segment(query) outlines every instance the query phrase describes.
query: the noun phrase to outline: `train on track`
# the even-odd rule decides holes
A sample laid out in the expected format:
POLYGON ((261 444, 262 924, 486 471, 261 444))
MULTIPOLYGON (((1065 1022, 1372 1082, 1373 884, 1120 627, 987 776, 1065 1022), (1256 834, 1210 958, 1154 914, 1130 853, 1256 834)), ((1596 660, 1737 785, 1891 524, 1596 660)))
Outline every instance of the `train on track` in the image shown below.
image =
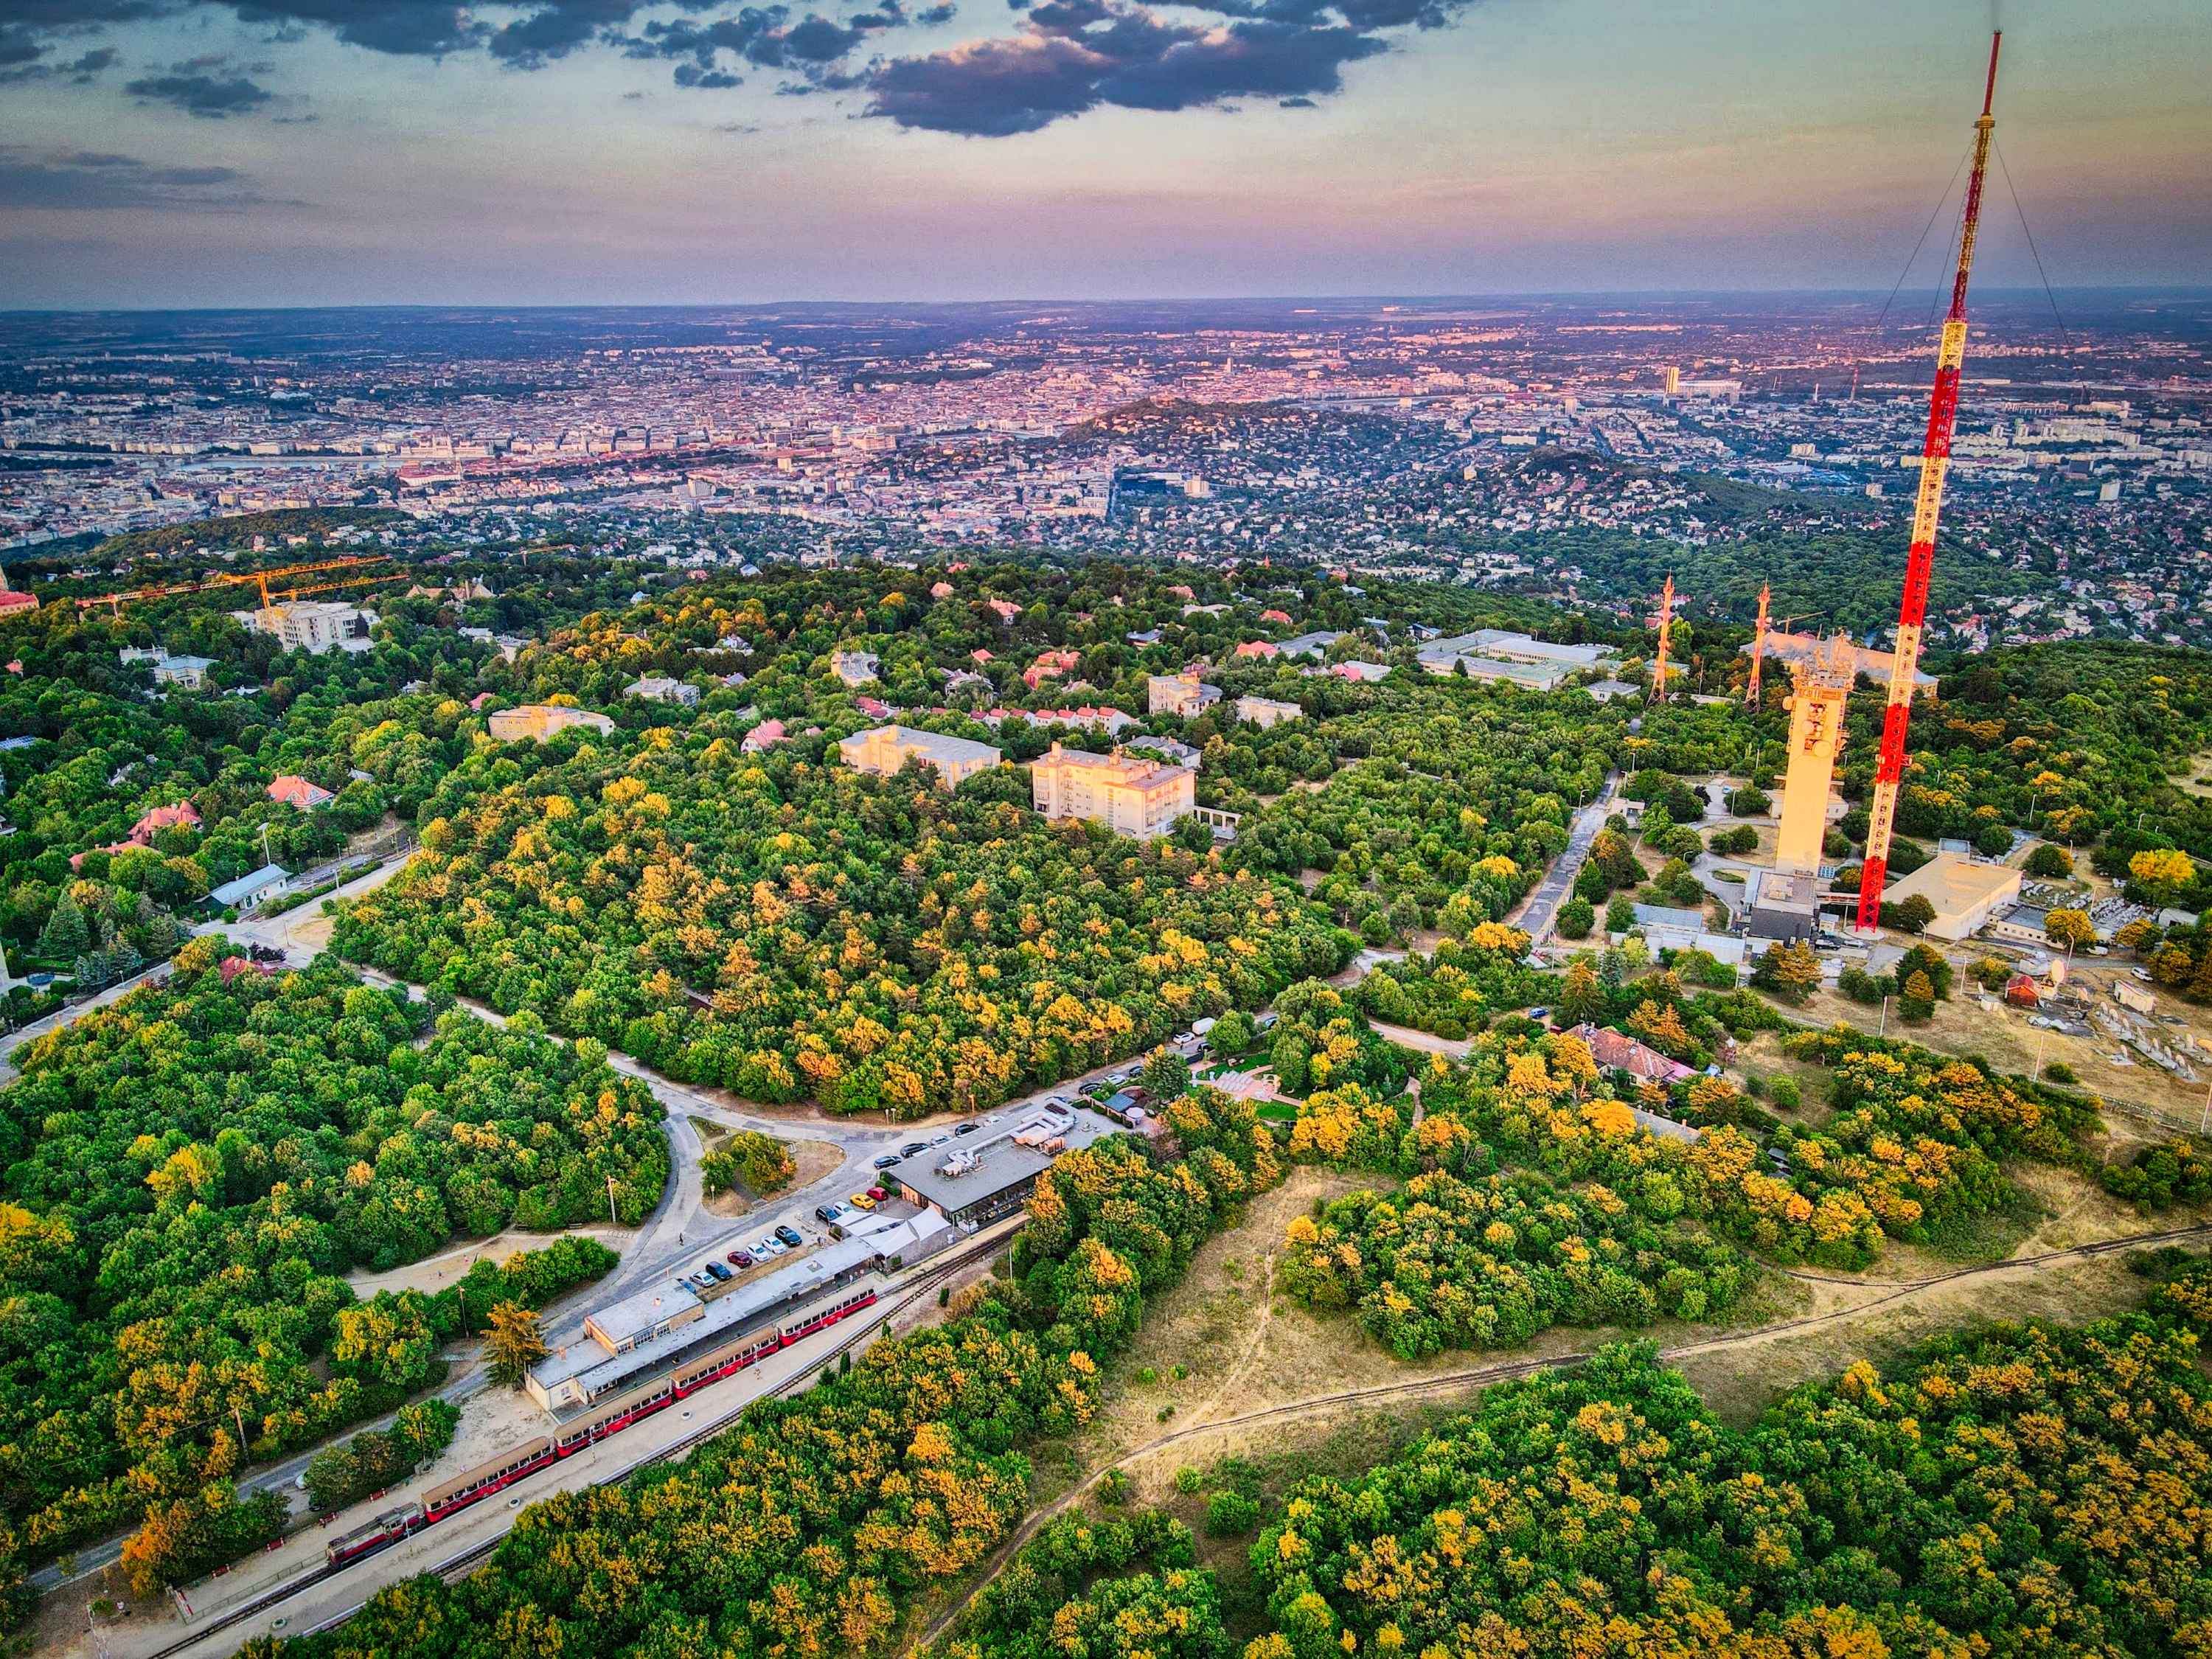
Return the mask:
POLYGON ((876 1303, 878 1295, 873 1285, 851 1288, 830 1302, 771 1320, 708 1353, 678 1365, 664 1375, 580 1413, 555 1430, 427 1489, 419 1499, 388 1510, 369 1522, 330 1540, 325 1548, 328 1566, 336 1568, 392 1544, 683 1400, 876 1303))

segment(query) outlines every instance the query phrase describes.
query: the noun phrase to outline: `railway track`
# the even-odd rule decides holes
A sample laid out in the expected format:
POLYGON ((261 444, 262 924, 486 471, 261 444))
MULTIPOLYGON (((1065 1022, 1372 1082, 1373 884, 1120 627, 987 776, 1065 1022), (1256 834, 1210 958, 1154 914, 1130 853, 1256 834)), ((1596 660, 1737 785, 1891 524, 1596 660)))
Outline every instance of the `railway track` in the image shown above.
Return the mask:
MULTIPOLYGON (((882 1320, 859 1321, 825 1352, 781 1381, 665 1447, 641 1456, 596 1484, 612 1484, 630 1479, 643 1469, 677 1460, 728 1428, 760 1401, 787 1396, 875 1333, 882 1320)), ((326 1564, 265 1592, 204 1624, 191 1628, 144 1659, 170 1659, 351 1569, 355 1562, 333 1566, 326 1564)), ((884 1320, 907 1310, 917 1298, 938 1289, 954 1275, 1007 1247, 1012 1231, 975 1242, 937 1265, 875 1310, 884 1320)), ((422 1571, 452 1582, 475 1570, 495 1550, 507 1534, 503 1528, 497 1534, 467 1547, 422 1571)), ((313 1635, 334 1627, 357 1613, 374 1589, 343 1611, 294 1635, 313 1635)))

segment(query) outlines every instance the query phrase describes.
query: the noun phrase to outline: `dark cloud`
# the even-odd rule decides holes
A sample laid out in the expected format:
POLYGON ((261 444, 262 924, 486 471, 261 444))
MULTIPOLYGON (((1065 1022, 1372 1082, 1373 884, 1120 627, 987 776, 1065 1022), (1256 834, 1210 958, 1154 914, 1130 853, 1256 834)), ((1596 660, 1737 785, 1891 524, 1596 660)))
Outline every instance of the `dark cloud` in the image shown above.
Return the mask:
POLYGON ((674 82, 685 88, 711 89, 740 85, 740 77, 720 66, 724 55, 757 67, 791 70, 805 77, 797 91, 835 90, 860 84, 857 78, 839 73, 836 66, 873 33, 905 25, 907 19, 898 0, 880 0, 872 9, 842 23, 811 12, 794 24, 784 6, 746 7, 732 15, 704 19, 651 19, 639 33, 619 40, 625 54, 636 58, 675 60, 674 82))
POLYGON ((120 154, 84 151, 39 153, 22 146, 0 146, 0 209, 80 210, 165 209, 206 211, 236 211, 250 207, 303 204, 275 203, 255 190, 246 176, 228 167, 165 167, 120 154))
POLYGON ((639 9, 635 0, 562 0, 562 3, 545 5, 502 27, 489 36, 489 49, 495 56, 521 68, 536 69, 617 31, 639 9))
POLYGON ((1030 8, 1021 33, 883 64, 870 76, 870 112, 906 126, 978 137, 1004 137, 1037 130, 1054 120, 1107 105, 1163 112, 1209 106, 1242 97, 1310 98, 1340 90, 1343 66, 1389 49, 1383 39, 1338 22, 1296 22, 1249 16, 1208 27, 1164 20, 1157 12, 1123 0, 1047 0, 1030 8))
POLYGON ((243 21, 283 27, 305 25, 326 28, 348 43, 392 54, 441 56, 483 44, 490 32, 465 9, 447 0, 230 0, 231 7, 243 21))
POLYGON ((76 86, 88 84, 117 63, 119 54, 113 47, 103 47, 87 52, 72 60, 49 62, 39 61, 42 54, 34 49, 28 58, 17 58, 12 64, 0 65, 0 84, 59 78, 76 86))
MULTIPOLYGON (((166 103, 200 118, 218 119, 256 112, 275 102, 276 95, 220 58, 198 58, 173 64, 165 72, 152 74, 127 82, 124 90, 144 101, 166 103)), ((246 66, 258 71, 266 65, 246 66)))
MULTIPOLYGON (((904 126, 978 137, 1013 136, 1102 106, 1171 112, 1265 99, 1293 109, 1341 90, 1345 66, 1386 52, 1401 32, 1443 27, 1478 0, 1008 0, 1012 31, 921 56, 871 57, 872 42, 915 23, 939 27, 956 15, 953 0, 933 0, 911 15, 906 0, 854 0, 862 9, 842 19, 778 4, 716 0, 0 0, 0 82, 65 74, 89 80, 114 60, 106 46, 69 64, 56 55, 60 40, 145 19, 193 12, 228 13, 283 43, 313 29, 375 52, 429 57, 480 52, 520 71, 533 71, 592 47, 667 64, 676 87, 709 93, 739 87, 747 67, 784 70, 781 94, 867 92, 867 112, 904 126)), ((129 82, 131 93, 210 119, 263 109, 275 96, 249 75, 175 66, 129 82)))

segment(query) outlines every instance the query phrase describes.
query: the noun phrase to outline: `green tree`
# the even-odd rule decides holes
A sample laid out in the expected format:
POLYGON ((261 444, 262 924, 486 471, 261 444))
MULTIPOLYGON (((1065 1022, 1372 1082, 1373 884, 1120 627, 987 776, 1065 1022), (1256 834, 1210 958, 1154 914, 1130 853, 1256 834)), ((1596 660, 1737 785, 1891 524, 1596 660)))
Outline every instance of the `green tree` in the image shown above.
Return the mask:
POLYGON ((2074 908, 2055 908, 2046 914, 2045 926, 2045 936, 2057 945, 2077 948, 2094 942, 2097 936, 2095 924, 2087 912, 2074 908))
POLYGON ((487 1319, 484 1342, 489 1374, 501 1386, 520 1387, 531 1367, 549 1352, 537 1315, 517 1303, 503 1302, 491 1309, 487 1319))

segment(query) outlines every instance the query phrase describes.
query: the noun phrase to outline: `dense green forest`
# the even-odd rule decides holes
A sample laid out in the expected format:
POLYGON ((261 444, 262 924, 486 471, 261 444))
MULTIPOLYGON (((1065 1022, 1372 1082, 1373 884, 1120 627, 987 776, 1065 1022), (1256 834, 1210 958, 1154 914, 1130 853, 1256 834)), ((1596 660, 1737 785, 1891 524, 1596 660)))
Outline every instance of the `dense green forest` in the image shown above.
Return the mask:
MULTIPOLYGON (((1626 1327, 1729 1310, 1760 1261, 1861 1268, 1898 1242, 1934 1243, 2014 1200, 2008 1162, 2088 1165, 2094 1101, 1844 1030, 1791 1036, 1791 1056, 1821 1067, 1820 1109, 1698 1073, 1779 1017, 1708 957, 1651 964, 1639 940, 1553 975, 1504 922, 1612 771, 1648 803, 1652 877, 1624 825, 1601 836, 1576 890, 1585 930, 1611 897, 1680 896, 1703 835, 1683 776, 1780 766, 1781 706, 1597 701, 1422 673, 1408 629, 1514 625, 1644 651, 1642 632, 1517 599, 1278 571, 1014 562, 687 577, 553 556, 442 565, 434 580, 489 577, 493 597, 387 596, 372 651, 301 657, 195 600, 82 616, 61 604, 11 622, 21 671, 0 678, 2 811, 0 925, 15 962, 105 981, 175 952, 173 976, 23 1050, 0 1110, 0 1589, 21 1565, 135 1522, 131 1569, 145 1583, 189 1576, 270 1535, 273 1504, 234 1495, 238 1469, 386 1413, 437 1379, 436 1348, 499 1300, 535 1306, 609 1264, 568 1244, 472 1276, 463 1297, 352 1297, 343 1274, 415 1260, 456 1235, 563 1224, 650 1208, 667 1174, 657 1105, 605 1064, 615 1047, 672 1076, 842 1111, 974 1109, 1153 1045, 1212 1014, 1292 1097, 1279 1127, 1212 1091, 1163 1090, 1173 1157, 1117 1137, 1069 1156, 1039 1186, 1009 1279, 804 1395, 763 1407, 682 1468, 532 1507, 484 1571, 457 1585, 404 1584, 305 1654, 863 1652, 918 1595, 981 1561, 1028 1508, 1030 1451, 1092 1412, 1100 1374, 1200 1245, 1301 1160, 1375 1177, 1292 1231, 1282 1286, 1404 1355, 1516 1345, 1552 1323, 1626 1327), (1200 751, 1199 802, 1243 815, 1233 842, 1187 826, 1152 843, 1039 819, 1012 767, 945 792, 924 775, 856 775, 835 741, 888 717, 999 744, 1011 760, 1111 740, 1052 714, 1084 703, 1145 715, 1146 678, 1205 659, 1221 703, 1144 724, 1200 751), (337 917, 337 951, 434 988, 428 1008, 364 987, 335 963, 268 976, 186 938, 213 886, 272 857, 295 869, 403 828, 422 842, 405 872, 337 917), (1632 1035, 1693 1073, 1663 1088, 1600 1068, 1588 1043, 1516 1017, 1533 1004, 1632 1035), (608 712, 615 729, 495 744, 489 714, 556 697, 608 712), (1341 632, 1323 661, 1379 660, 1390 677, 1362 684, 1236 647, 1314 629, 1341 632), (208 691, 159 690, 117 651, 151 644, 215 658, 208 691), (1466 1064, 1431 1063, 1380 1039, 1370 1018, 1473 1040, 1466 1064), (1296 703, 1298 716, 1264 730, 1234 715, 1243 693, 1296 703), (1409 951, 1355 984, 1328 984, 1364 945, 1409 951), (336 793, 319 812, 268 799, 284 773, 336 793), (626 695, 649 673, 690 684, 696 708, 626 695), (461 993, 516 1016, 504 1032, 444 1009, 461 993), (190 802, 196 817, 122 846, 149 811, 190 802), (830 665, 850 651, 878 659, 857 692, 830 665), (512 656, 457 627, 527 633, 512 656), (1692 1145, 1637 1110, 1702 1130, 1692 1145)), ((2203 905, 2212 806, 2172 781, 2212 743, 2212 672, 2203 654, 2104 645, 1996 651, 1953 666, 1919 710, 1902 829, 1922 840, 2033 827, 2158 903, 2203 905)), ((1643 1601, 1608 1577, 1587 1593, 1754 1653, 1958 1652, 1996 1628, 1966 1554, 1929 1565, 1950 1516, 1909 1459, 1910 1536, 1796 1497, 1750 1545, 1697 1493, 1651 1508, 1643 1601)), ((952 1637, 976 1651, 1219 1655, 1218 1607, 1174 1531, 1131 1519, 1129 1534, 1054 1542, 952 1637)), ((1387 1627, 1343 1576, 1296 1589, 1274 1581, 1282 1644, 1514 1651, 1488 1601, 1387 1627)), ((2069 1602, 2047 1651, 2133 1650, 2128 1587, 2093 1579, 2086 1546, 2033 1585, 2069 1602)), ((2112 1190, 2150 1208, 2203 1196, 2202 1150, 2184 1140, 2108 1170, 2112 1190)), ((2212 996, 2212 930, 2180 925, 2129 940, 2160 983, 2212 996)), ((1590 1375, 1663 1420, 1684 1457, 1720 1443, 1667 1402, 1675 1384, 1633 1355, 1590 1375)), ((328 1491, 348 1492, 441 1430, 424 1413, 325 1465, 328 1491)), ((2166 1375, 2180 1328, 2166 1315, 2094 1352, 2166 1375)), ((1741 682, 1733 634, 1698 623, 1687 643, 1714 690, 1741 682)), ((1880 696, 1861 694, 1843 786, 1863 799, 1880 696)), ((2202 1420, 2160 1382, 2175 1459, 2201 1456, 2202 1420)), ((1486 1554, 1548 1564, 1507 1500, 1486 1554)), ((770 1185, 778 1165, 750 1144, 710 1172, 770 1185)), ((2070 1391, 2045 1335, 2021 1389, 2070 1391)), ((1725 1478, 1784 1476, 1790 1457, 1738 1450, 1725 1478)), ((1565 1628, 1582 1583, 1542 1591, 1565 1628)), ((1338 1540, 1380 1560, 1377 1528, 1338 1540)))
POLYGON ((1948 1337, 1883 1370, 1862 1362, 1833 1381, 1798 1389, 1747 1431, 1725 1427, 1687 1383, 1640 1348, 1609 1348, 1587 1366, 1491 1389, 1480 1407, 1357 1480, 1313 1480, 1297 1488, 1251 1553, 1267 1590, 1273 1631, 1247 1648, 1247 1659, 1320 1659, 1358 1651, 1576 1656, 1726 1654, 1778 1659, 1896 1655, 2192 1656, 2212 1612, 2212 1557, 2200 1519, 2212 1496, 2212 1391, 2197 1362, 2201 1330, 2162 1309, 2072 1330, 2033 1322, 1948 1337))
MULTIPOLYGON (((1250 1659, 1483 1642, 1480 1650, 1629 1654, 1702 1638, 1784 1656, 1952 1652, 1978 1636, 2020 1652, 2014 1585, 2032 1585, 2044 1653, 2188 1653, 2184 1635, 2148 1628, 2157 1610, 2201 1619, 2207 1545, 2186 1517, 2212 1497, 2212 1403, 2187 1326, 2212 1320, 2203 1269, 2171 1274, 2148 1313, 2079 1332, 2010 1328, 1954 1339, 1883 1375, 1867 1366, 1794 1395, 1748 1435, 1725 1430, 1684 1382, 1639 1349, 1612 1349, 1583 1369, 1492 1391, 1480 1411, 1348 1488, 1320 1480, 1297 1489, 1253 1551, 1272 1617, 1250 1659)), ((802 1395, 766 1401, 685 1463, 529 1507, 485 1568, 452 1585, 428 1576, 385 1589, 345 1626, 295 1642, 249 1644, 253 1659, 510 1653, 518 1643, 570 1656, 878 1651, 914 1599, 979 1565, 1026 1510, 1034 1443, 1073 1433, 1093 1413, 1100 1366, 1128 1344, 1149 1297, 1176 1282, 1197 1248, 1282 1175, 1275 1135, 1244 1104, 1200 1088, 1165 1109, 1182 1155, 1160 1162, 1135 1137, 1113 1137, 1066 1156, 1039 1183, 1007 1279, 963 1294, 947 1323, 883 1340, 802 1395)), ((1145 1515, 1067 1517, 1041 1532, 945 1638, 956 1659, 1066 1652, 1220 1654, 1218 1595, 1177 1528, 1145 1515)))
MULTIPOLYGON (((225 955, 224 941, 210 937, 179 951, 167 984, 146 987, 15 1051, 21 1076, 0 1091, 0 1500, 11 1551, 40 1559, 149 1515, 162 1521, 147 1552, 177 1546, 153 1568, 166 1577, 223 1554, 195 1506, 222 1508, 234 1473, 392 1407, 443 1374, 440 1342, 461 1327, 460 1306, 410 1292, 360 1302, 342 1276, 349 1267, 386 1267, 422 1257, 457 1235, 561 1227, 605 1215, 611 1177, 620 1211, 634 1224, 658 1202, 668 1170, 659 1105, 642 1086, 613 1073, 602 1050, 550 1042, 523 1022, 506 1030, 365 986, 334 961, 272 975, 225 955)), ((599 1246, 566 1240, 547 1261, 482 1269, 471 1286, 534 1303, 611 1263, 599 1246)))

